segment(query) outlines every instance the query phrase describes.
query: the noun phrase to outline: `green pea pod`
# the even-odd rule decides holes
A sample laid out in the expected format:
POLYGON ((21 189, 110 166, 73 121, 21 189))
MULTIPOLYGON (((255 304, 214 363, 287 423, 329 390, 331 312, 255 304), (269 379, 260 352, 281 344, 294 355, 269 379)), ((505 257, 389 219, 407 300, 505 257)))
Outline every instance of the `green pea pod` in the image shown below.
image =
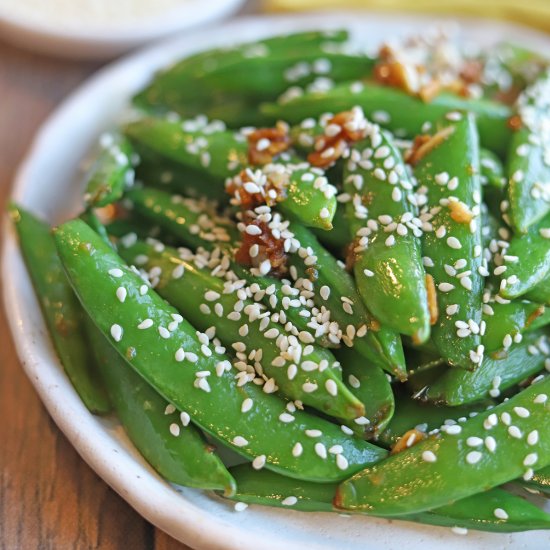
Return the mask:
POLYGON ((84 314, 67 279, 57 253, 49 225, 15 204, 10 204, 9 213, 18 234, 22 253, 54 347, 67 375, 83 402, 91 412, 102 414, 109 412, 111 405, 89 359, 88 346, 83 326, 84 314))
POLYGON ((511 238, 510 243, 505 252, 506 256, 512 257, 515 261, 504 261, 505 270, 501 275, 501 281, 500 294, 509 299, 516 298, 527 293, 550 274, 550 214, 540 221, 530 226, 525 234, 516 234, 511 238))
POLYGON ((254 366, 274 381, 282 394, 292 400, 298 400, 329 415, 347 419, 353 419, 364 415, 364 407, 345 386, 334 368, 335 358, 328 350, 316 346, 303 355, 303 347, 295 336, 291 349, 284 349, 275 339, 286 331, 280 323, 272 321, 264 324, 263 317, 258 316, 266 310, 259 310, 253 298, 241 299, 236 289, 229 293, 222 278, 211 275, 209 269, 201 269, 192 261, 181 258, 176 249, 138 242, 128 248, 120 247, 120 256, 130 264, 136 264, 136 258, 142 258, 139 265, 149 273, 156 272, 152 283, 158 293, 181 312, 194 327, 201 331, 207 331, 211 326, 223 345, 230 349, 234 343, 241 342, 243 349, 237 349, 242 371, 251 371, 254 379, 254 366), (256 355, 261 352, 260 359, 247 360, 252 351, 256 355))
POLYGON ((517 112, 524 126, 514 133, 510 145, 507 170, 508 180, 508 197, 510 204, 510 219, 515 230, 521 233, 526 233, 528 228, 540 220, 550 212, 550 167, 548 163, 548 143, 547 128, 550 117, 550 103, 547 97, 550 90, 550 71, 545 71, 536 82, 525 90, 519 97, 516 104, 517 112))
POLYGON ((381 323, 397 332, 411 336, 416 343, 426 342, 430 334, 430 315, 428 309, 425 272, 423 268, 419 237, 423 234, 412 222, 418 212, 408 199, 413 192, 413 186, 402 159, 389 134, 381 131, 377 125, 372 125, 370 138, 353 146, 351 154, 344 170, 344 189, 352 198, 345 206, 350 229, 350 236, 354 241, 354 271, 358 289, 366 306, 381 323))
POLYGON ((376 441, 380 444, 387 447, 391 447, 408 431, 414 428, 426 433, 438 429, 444 425, 452 425, 458 421, 463 423, 472 413, 476 414, 484 410, 490 405, 494 405, 494 401, 490 400, 478 401, 472 404, 453 407, 443 406, 411 399, 408 395, 397 394, 395 412, 390 422, 376 441))
POLYGON ((491 313, 491 321, 486 322, 486 330, 482 337, 482 342, 485 347, 485 352, 497 356, 511 346, 514 338, 518 339, 518 336, 546 325, 550 323, 550 311, 540 304, 523 300, 518 300, 507 303, 493 302, 484 308, 491 313))
POLYGON ((310 258, 315 256, 315 262, 307 265, 299 253, 289 255, 289 264, 295 268, 298 276, 310 279, 313 284, 314 294, 313 299, 319 308, 325 307, 331 313, 331 318, 337 322, 344 334, 344 344, 351 346, 368 360, 401 379, 406 379, 406 369, 401 341, 397 333, 378 322, 364 306, 353 279, 330 253, 322 247, 311 232, 297 224, 292 224, 291 229, 304 251, 311 250, 312 254, 306 255, 310 258))
POLYGON ((420 218, 424 223, 422 244, 426 271, 434 280, 439 316, 432 328, 432 338, 439 352, 450 364, 470 369, 475 368, 482 360, 483 351, 480 347, 479 324, 481 320, 481 297, 483 289, 483 279, 479 272, 482 252, 480 214, 481 192, 479 173, 479 153, 478 138, 474 118, 469 114, 445 123, 433 139, 436 145, 418 161, 415 172, 419 185, 426 190, 427 204, 421 209, 420 218))
POLYGON ((547 276, 534 286, 530 291, 523 295, 525 299, 540 303, 547 305, 550 305, 550 277, 547 276))
MULTIPOLYGON (((275 37, 227 48, 212 49, 184 58, 168 69, 156 75, 151 83, 134 97, 134 102, 137 106, 147 109, 181 110, 194 113, 204 111, 189 104, 192 97, 200 105, 211 103, 221 95, 227 101, 227 87, 236 79, 235 67, 241 67, 248 72, 244 80, 248 82, 253 66, 263 63, 265 69, 271 58, 288 60, 286 65, 290 65, 297 53, 322 56, 323 50, 330 46, 335 49, 349 37, 347 31, 342 30, 329 33, 316 31, 310 31, 275 37), (208 75, 216 74, 221 69, 231 74, 222 81, 216 82, 216 86, 201 98, 194 87, 204 91, 205 84, 201 85, 201 79, 208 75)), ((280 90, 262 89, 263 94, 274 98, 283 91, 287 84, 280 90)), ((239 92, 243 91, 241 78, 239 92)))
POLYGON ((388 376, 378 365, 370 364, 358 353, 354 350, 349 348, 342 348, 335 353, 342 366, 344 380, 352 392, 365 406, 364 418, 368 419, 368 424, 362 419, 358 422, 348 424, 357 434, 367 439, 374 439, 378 440, 379 434, 383 432, 393 416, 395 407, 394 393, 388 376))
POLYGON ((186 415, 182 415, 137 374, 132 369, 88 318, 87 326, 92 352, 111 401, 122 424, 131 441, 151 466, 162 476, 170 482, 185 486, 222 491, 227 495, 233 495, 236 489, 236 484, 218 456, 196 428, 190 424, 186 415))
POLYGON ((546 335, 537 330, 525 335, 521 343, 515 344, 506 353, 496 358, 486 355, 481 365, 474 371, 467 371, 460 369, 449 369, 441 376, 426 386, 419 394, 419 398, 437 403, 442 403, 452 406, 467 404, 486 398, 492 394, 498 396, 500 392, 517 384, 543 370, 548 359, 550 351, 549 343, 546 335))
POLYGON ((375 120, 377 112, 384 112, 384 127, 401 137, 413 137, 421 133, 426 123, 436 124, 448 111, 467 111, 475 114, 482 145, 487 148, 501 155, 506 153, 510 139, 510 132, 507 123, 511 113, 510 109, 503 104, 486 100, 465 99, 448 93, 441 93, 428 103, 399 89, 371 83, 342 83, 325 92, 310 92, 289 100, 261 105, 261 111, 275 120, 282 119, 292 124, 296 124, 308 117, 316 118, 327 112, 337 113, 358 106, 362 107, 367 118, 375 120))
POLYGON ((92 207, 102 207, 117 201, 122 197, 125 189, 132 186, 134 182, 134 174, 133 161, 134 151, 129 141, 121 136, 105 135, 102 141, 100 153, 86 176, 86 188, 84 199, 86 205, 92 207))
POLYGON ((526 480, 519 478, 518 482, 523 485, 539 492, 548 497, 550 497, 550 467, 545 467, 535 472, 532 478, 528 480, 526 480))
POLYGON ((180 171, 184 171, 189 178, 198 178, 222 191, 225 179, 240 172, 247 164, 248 143, 244 135, 224 130, 222 126, 211 124, 209 126, 201 125, 194 120, 174 120, 167 118, 147 117, 125 125, 123 131, 139 153, 143 150, 148 154, 153 153, 176 163, 180 171))
POLYGON ((214 204, 203 200, 199 201, 176 195, 171 195, 161 190, 149 188, 135 189, 129 191, 126 195, 133 205, 134 211, 180 239, 188 246, 196 248, 201 246, 211 248, 216 244, 225 244, 238 241, 239 234, 235 225, 228 220, 221 218, 216 214, 214 204))
POLYGON ((74 220, 56 228, 55 239, 64 267, 81 302, 96 325, 131 366, 166 399, 180 410, 187 412, 196 425, 247 458, 254 459, 271 469, 298 478, 328 483, 342 478, 385 456, 385 451, 369 443, 348 437, 335 425, 298 410, 292 413, 293 420, 286 423, 286 403, 274 395, 268 395, 254 384, 238 385, 227 356, 214 351, 196 334, 196 330, 171 306, 146 286, 140 276, 127 266, 93 230, 80 220, 74 220), (326 451, 334 445, 341 445, 343 452, 339 461, 326 451))
POLYGON ((547 394, 550 390, 550 378, 546 378, 528 387, 507 401, 464 422, 459 430, 437 434, 408 449, 394 455, 354 476, 339 485, 334 502, 338 509, 363 510, 375 515, 396 516, 429 510, 498 486, 523 475, 532 476, 532 467, 544 467, 550 464, 550 424, 548 418, 550 407, 547 394))
MULTIPOLYGON (((395 519, 448 527, 458 527, 497 532, 510 532, 550 528, 550 516, 532 504, 521 498, 499 489, 492 490, 465 498, 454 503, 429 511, 400 516, 395 519), (494 511, 498 508, 505 509, 509 517, 505 520, 497 518, 494 511)), ((247 465, 240 465, 230 469, 237 482, 237 493, 230 498, 240 502, 278 507, 308 512, 335 512, 332 502, 336 489, 336 485, 305 482, 297 483, 293 480, 265 470, 255 471, 247 465)))

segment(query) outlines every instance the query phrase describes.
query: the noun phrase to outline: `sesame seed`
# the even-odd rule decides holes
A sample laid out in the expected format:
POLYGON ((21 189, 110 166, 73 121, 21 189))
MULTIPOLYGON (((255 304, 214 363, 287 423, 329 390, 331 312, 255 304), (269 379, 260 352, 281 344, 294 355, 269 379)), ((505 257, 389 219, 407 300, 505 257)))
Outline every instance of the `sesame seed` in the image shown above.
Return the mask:
POLYGON ((455 237, 451 237, 453 236, 447 238, 447 242, 448 246, 454 249, 460 249, 463 247, 462 246, 459 240, 455 237))
POLYGON ((327 451, 325 445, 319 442, 315 444, 314 448, 315 452, 320 458, 325 459, 327 458, 327 451))
POLYGON ((169 429, 170 433, 175 437, 178 437, 180 434, 180 428, 178 424, 174 423, 172 423, 171 425, 170 423, 169 429))
POLYGON ((328 393, 333 396, 337 396, 338 392, 338 388, 336 383, 333 379, 328 379, 325 383, 325 387, 328 393))
POLYGON ((511 437, 519 439, 522 438, 522 433, 520 429, 516 426, 511 426, 508 428, 508 432, 511 437))
POLYGON ((198 357, 195 353, 191 352, 186 352, 185 355, 186 360, 191 361, 189 362, 195 363, 198 361, 198 357))
POLYGON ((281 503, 284 506, 291 506, 295 505, 298 501, 298 499, 294 496, 289 496, 282 500, 281 503))
POLYGON ((353 375, 349 375, 348 380, 350 386, 356 389, 358 389, 361 385, 360 381, 359 380, 356 376, 353 375))
POLYGON ((327 300, 329 298, 330 294, 330 289, 328 286, 324 285, 325 286, 322 286, 320 290, 320 294, 323 299, 323 300, 327 300))
POLYGON ((181 348, 180 348, 176 351, 175 355, 175 359, 177 362, 181 362, 184 360, 185 356, 185 351, 181 348))
POLYGON ((171 335, 169 331, 164 327, 160 326, 158 329, 159 334, 162 338, 166 339, 170 338, 171 335))
POLYGON ((468 533, 468 529, 463 527, 455 526, 451 528, 451 530, 454 534, 461 535, 467 535, 468 533))
POLYGON ((537 453, 529 453, 525 458, 523 462, 524 467, 525 466, 531 466, 535 465, 538 460, 538 456, 537 453))
POLYGON ((429 451, 424 451, 422 454, 422 460, 424 460, 426 462, 433 463, 437 461, 437 457, 436 456, 433 452, 428 450, 429 451))
POLYGON ((540 394, 536 396, 534 400, 534 403, 539 404, 543 404, 547 402, 548 396, 545 394, 540 394))
POLYGON ((529 410, 523 407, 514 407, 514 411, 519 417, 523 418, 527 418, 531 415, 530 414, 529 410))
POLYGON ((255 457, 252 463, 252 465, 255 470, 259 470, 263 468, 266 462, 266 456, 264 455, 260 455, 256 457, 255 457))
POLYGON ((486 436, 484 443, 489 452, 494 453, 497 447, 497 443, 494 437, 490 436, 488 436, 487 438, 486 436))
POLYGON ((295 417, 288 413, 284 412, 280 415, 279 416, 279 420, 284 423, 290 423, 294 421, 295 419, 295 417))
POLYGON ((337 467, 341 470, 345 470, 347 469, 349 465, 348 461, 343 454, 337 454, 336 457, 336 463, 337 467))
POLYGON ((147 329, 153 326, 153 324, 154 324, 152 319, 146 319, 139 324, 138 324, 137 328, 141 330, 147 329))
POLYGON ((253 400, 250 398, 246 398, 242 403, 241 408, 241 412, 245 413, 251 410, 251 409, 253 405, 253 400))
POLYGON ((204 296, 205 299, 210 302, 218 300, 220 298, 220 294, 212 290, 210 290, 206 292, 204 296))
POLYGON ((445 283, 441 283, 438 285, 438 289, 442 292, 446 292, 445 293, 452 291, 455 287, 455 286, 449 283, 443 282, 445 283))
POLYGON ((527 439, 527 443, 530 445, 534 445, 538 443, 539 439, 539 434, 537 430, 533 430, 528 434, 527 439))
POLYGON ((108 271, 109 275, 110 275, 116 278, 119 278, 123 276, 123 272, 121 269, 117 268, 113 268, 108 271))
POLYGON ((497 508, 494 510, 494 514, 496 518, 504 520, 507 520, 509 517, 505 510, 504 510, 501 508, 497 508))
POLYGON ((243 502, 236 502, 234 506, 234 510, 237 512, 242 512, 248 508, 248 504, 243 502))
POLYGON ((313 438, 321 437, 322 435, 322 431, 315 429, 306 429, 305 432, 306 436, 313 438))
POLYGON ((164 414, 167 415, 173 414, 176 410, 176 407, 172 404, 168 404, 165 409, 164 414))
POLYGON ((468 437, 466 441, 467 445, 471 447, 475 447, 479 446, 483 444, 483 439, 473 436, 472 437, 468 437))
POLYGON ((235 446, 239 447, 243 447, 247 445, 248 445, 249 442, 244 437, 240 436, 237 436, 233 438, 232 442, 235 446))
POLYGON ((466 459, 467 463, 473 465, 477 463, 481 460, 482 456, 482 453, 478 451, 471 451, 466 455, 466 459))
POLYGON ((112 337, 115 341, 116 342, 120 342, 122 338, 123 332, 123 330, 121 326, 117 324, 113 324, 111 327, 110 332, 112 337))
POLYGON ((294 446, 292 450, 292 455, 295 457, 299 457, 302 455, 303 451, 303 446, 300 444, 302 443, 297 442, 294 446))

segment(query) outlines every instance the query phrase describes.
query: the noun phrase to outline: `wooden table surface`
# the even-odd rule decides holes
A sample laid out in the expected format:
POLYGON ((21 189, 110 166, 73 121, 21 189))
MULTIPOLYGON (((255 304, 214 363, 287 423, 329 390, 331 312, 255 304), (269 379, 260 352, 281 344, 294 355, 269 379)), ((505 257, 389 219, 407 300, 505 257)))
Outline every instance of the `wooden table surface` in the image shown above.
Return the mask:
MULTIPOLYGON (((188 549, 143 519, 86 465, 52 421, 20 366, 6 323, 4 308, 0 308, 0 549, 4 550, 78 550, 82 549, 161 550, 184 550, 188 549)), ((99 63, 65 61, 28 53, 0 42, 0 211, 4 212, 14 173, 38 127, 65 95, 99 67, 99 63)), ((243 10, 249 13, 255 11, 250 5, 243 10)))

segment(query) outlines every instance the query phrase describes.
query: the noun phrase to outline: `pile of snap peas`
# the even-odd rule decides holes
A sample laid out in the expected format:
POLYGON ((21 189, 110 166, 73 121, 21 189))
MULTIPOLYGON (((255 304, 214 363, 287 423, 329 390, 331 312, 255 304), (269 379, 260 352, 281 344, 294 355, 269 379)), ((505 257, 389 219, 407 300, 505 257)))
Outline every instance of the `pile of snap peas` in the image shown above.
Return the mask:
POLYGON ((306 511, 339 511, 452 527, 458 534, 470 529, 505 532, 550 528, 550 515, 508 488, 512 483, 526 493, 550 495, 550 340, 550 87, 550 63, 535 53, 507 44, 482 53, 448 55, 450 44, 438 35, 382 47, 376 56, 352 50, 346 30, 303 32, 195 54, 159 73, 134 98, 135 116, 102 138, 85 182, 81 215, 54 228, 14 203, 9 208, 42 312, 63 367, 86 406, 95 414, 115 412, 137 449, 160 475, 172 483, 213 491, 235 501, 238 511, 253 503, 306 511), (242 457, 242 464, 228 466, 215 447, 230 449, 242 457))

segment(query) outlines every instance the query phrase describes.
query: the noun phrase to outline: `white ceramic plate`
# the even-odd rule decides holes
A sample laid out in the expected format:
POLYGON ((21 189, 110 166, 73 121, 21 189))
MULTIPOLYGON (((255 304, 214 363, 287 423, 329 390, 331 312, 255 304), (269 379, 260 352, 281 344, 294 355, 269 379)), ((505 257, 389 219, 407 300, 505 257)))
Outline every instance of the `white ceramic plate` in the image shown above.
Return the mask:
MULTIPOLYGON (((11 328, 23 366, 52 417, 88 464, 144 517, 179 540, 197 548, 298 550, 311 549, 409 549, 438 550, 445 545, 446 550, 462 550, 466 545, 473 550, 524 548, 532 550, 548 550, 550 543, 548 531, 502 535, 471 532, 465 539, 446 529, 360 517, 342 517, 336 514, 311 514, 252 506, 242 513, 234 512, 231 504, 199 491, 173 487, 162 480, 147 466, 124 436, 116 422, 95 417, 85 409, 63 372, 52 349, 11 228, 6 221, 2 268, 5 304, 11 328)), ((179 57, 204 48, 305 28, 333 28, 343 26, 374 44, 389 36, 422 31, 434 24, 434 19, 360 14, 300 15, 243 19, 162 44, 133 55, 102 70, 68 98, 41 129, 16 178, 13 195, 19 203, 54 222, 74 212, 81 190, 74 182, 80 161, 103 129, 111 126, 125 106, 130 95, 144 84, 155 69, 179 57)), ((550 38, 516 26, 477 20, 462 21, 464 37, 484 45, 506 38, 542 50, 550 48, 550 38)))
MULTIPOLYGON (((181 0, 181 5, 165 10, 146 18, 127 19, 107 24, 93 23, 85 20, 76 24, 69 22, 55 22, 45 18, 30 18, 16 9, 7 5, 0 5, 0 34, 2 38, 26 49, 62 57, 81 59, 108 59, 150 42, 192 29, 200 25, 219 20, 233 13, 243 4, 245 0, 181 0)), ((15 6, 17 2, 25 0, 13 0, 15 6)))

